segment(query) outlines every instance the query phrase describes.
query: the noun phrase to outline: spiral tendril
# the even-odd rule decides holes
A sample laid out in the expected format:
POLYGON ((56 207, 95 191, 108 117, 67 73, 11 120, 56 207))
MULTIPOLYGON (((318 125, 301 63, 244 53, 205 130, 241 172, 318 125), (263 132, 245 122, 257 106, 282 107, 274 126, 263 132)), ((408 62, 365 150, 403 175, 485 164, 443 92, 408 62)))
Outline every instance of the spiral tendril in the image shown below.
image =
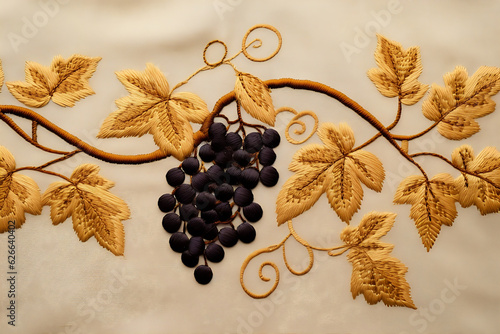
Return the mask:
POLYGON ((249 29, 246 33, 242 41, 242 52, 246 58, 252 61, 259 62, 263 62, 268 60, 274 57, 278 53, 281 48, 282 44, 282 38, 280 33, 275 27, 268 25, 262 24, 260 25, 256 25, 249 29), (247 51, 250 46, 254 48, 260 48, 263 44, 262 39, 254 39, 251 43, 247 44, 247 40, 249 35, 255 30, 260 28, 267 29, 275 33, 278 39, 278 43, 277 47, 272 54, 266 57, 262 58, 258 58, 251 55, 247 51), (256 44, 252 46, 255 42, 256 44))
POLYGON ((282 107, 276 110, 276 114, 283 112, 290 112, 295 115, 290 121, 286 127, 285 134, 287 141, 291 143, 296 145, 301 144, 305 142, 311 138, 318 128, 319 122, 318 116, 312 111, 304 111, 298 112, 294 109, 290 107, 282 107), (299 119, 305 116, 311 116, 314 120, 314 124, 313 129, 309 135, 305 138, 301 140, 297 140, 293 139, 290 135, 290 128, 294 125, 298 125, 301 127, 293 131, 297 135, 301 135, 305 133, 307 129, 307 127, 304 121, 299 119))

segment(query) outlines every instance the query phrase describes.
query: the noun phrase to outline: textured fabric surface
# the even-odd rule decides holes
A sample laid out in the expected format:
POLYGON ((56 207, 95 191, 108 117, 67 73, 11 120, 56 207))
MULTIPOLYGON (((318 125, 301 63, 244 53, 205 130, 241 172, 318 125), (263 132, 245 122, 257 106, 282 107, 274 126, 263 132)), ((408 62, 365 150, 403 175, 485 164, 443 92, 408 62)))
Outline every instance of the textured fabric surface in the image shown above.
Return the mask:
MULTIPOLYGON (((191 269, 182 266, 179 254, 171 252, 156 201, 161 194, 172 191, 165 181, 165 171, 179 163, 173 158, 138 166, 108 164, 82 154, 53 166, 53 170, 69 176, 78 164, 93 163, 101 166, 101 175, 117 183, 112 192, 128 202, 132 218, 124 222, 126 236, 124 257, 116 257, 92 239, 80 243, 69 220, 57 226, 51 224, 47 206, 40 216, 27 215, 27 222, 15 232, 17 249, 16 327, 7 325, 7 234, 0 235, 0 333, 10 333, 366 333, 496 333, 500 327, 500 266, 497 258, 500 251, 498 214, 482 216, 475 207, 464 209, 457 204, 458 216, 452 227, 443 227, 435 245, 428 254, 422 244, 410 215, 410 205, 393 205, 393 194, 403 177, 419 173, 382 138, 366 149, 378 156, 387 172, 382 193, 367 190, 360 210, 351 221, 357 225, 363 215, 374 210, 398 213, 395 224, 384 240, 395 245, 393 254, 410 269, 406 275, 417 310, 367 304, 361 295, 353 301, 350 290, 351 266, 344 256, 332 258, 317 252, 313 271, 299 278, 289 273, 277 254, 272 255, 281 270, 281 284, 269 298, 255 301, 242 291, 239 280, 240 266, 250 252, 279 242, 288 230, 276 224, 275 201, 280 188, 292 173, 286 169, 297 146, 284 142, 278 149, 276 166, 282 175, 276 188, 255 190, 255 198, 264 208, 264 218, 256 224, 257 238, 253 243, 228 249, 223 263, 213 265, 215 279, 206 287, 195 283, 191 269)), ((217 38, 228 44, 230 56, 239 51, 244 34, 252 25, 264 23, 275 26, 283 36, 283 47, 274 59, 258 64, 239 56, 235 61, 239 69, 265 80, 286 77, 318 81, 342 91, 374 114, 385 125, 393 121, 398 101, 381 96, 365 73, 376 65, 373 55, 377 44, 376 31, 406 47, 419 46, 422 57, 423 72, 419 79, 422 83, 443 85, 443 75, 461 64, 472 74, 482 65, 499 66, 500 2, 379 0, 375 1, 277 1, 221 0, 177 1, 70 1, 66 0, 0 1, 0 57, 6 81, 24 80, 24 61, 34 61, 48 66, 54 56, 78 54, 102 58, 90 83, 96 94, 77 102, 75 108, 63 108, 51 102, 37 112, 83 140, 103 150, 123 154, 149 153, 157 149, 151 137, 112 139, 95 139, 102 122, 116 107, 113 101, 127 94, 114 72, 128 69, 143 71, 149 61, 161 69, 172 86, 185 79, 203 64, 202 52, 207 43, 217 38)), ((315 111, 321 122, 347 122, 352 128, 358 145, 373 136, 375 130, 350 110, 318 94, 284 89, 272 93, 275 105, 315 111)), ((338 235, 346 225, 333 213, 324 195, 312 209, 294 220, 297 231, 312 243, 339 244, 338 235)), ((477 153, 486 146, 499 146, 498 126, 500 119, 498 111, 478 120, 482 131, 461 143, 446 140, 434 131, 410 144, 410 150, 431 150, 450 158, 454 148, 466 143, 474 147, 477 153)), ((201 73, 183 88, 204 98, 211 110, 216 100, 234 88, 234 76, 229 66, 201 73)), ((30 145, 0 122, 0 144, 12 151, 18 166, 40 165, 54 158, 30 145)), ((431 124, 421 113, 421 102, 404 108, 402 121, 393 131, 402 134, 414 134, 431 124)), ((453 171, 439 159, 419 158, 430 175, 453 171)), ((38 136, 46 146, 67 150, 71 147, 43 129, 38 136)), ((299 266, 308 260, 304 248, 287 248, 290 263, 299 266)), ((44 191, 56 178, 38 173, 26 172, 44 191)), ((3 85, 0 103, 21 105, 3 85)), ((263 56, 275 47, 272 35, 264 35, 263 56)), ((282 134, 290 118, 279 114, 275 127, 282 134)), ((257 291, 267 286, 253 278, 249 282, 257 291)), ((320 142, 316 135, 309 142, 320 142)), ((26 129, 30 123, 19 121, 26 129)), ((249 274, 257 277, 256 269, 249 274)))

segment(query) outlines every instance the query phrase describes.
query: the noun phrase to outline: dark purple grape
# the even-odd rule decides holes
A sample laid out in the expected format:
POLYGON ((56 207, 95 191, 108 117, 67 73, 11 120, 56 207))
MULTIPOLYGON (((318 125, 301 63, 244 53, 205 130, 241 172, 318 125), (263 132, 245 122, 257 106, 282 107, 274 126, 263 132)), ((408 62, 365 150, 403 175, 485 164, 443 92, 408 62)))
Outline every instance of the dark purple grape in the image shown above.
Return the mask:
POLYGON ((219 241, 223 246, 228 247, 232 247, 237 243, 238 239, 238 232, 232 228, 230 227, 223 227, 219 232, 219 241))
POLYGON ((197 173, 199 169, 200 165, 199 161, 197 158, 193 157, 187 157, 182 163, 182 168, 186 174, 191 175, 193 175, 197 173))
POLYGON ((206 186, 206 190, 211 193, 212 193, 217 189, 218 185, 216 182, 211 182, 206 186))
POLYGON ((188 250, 192 255, 199 256, 203 254, 205 247, 205 243, 202 237, 192 237, 190 240, 188 247, 188 250))
POLYGON ((168 184, 173 187, 176 187, 180 185, 184 182, 185 178, 185 174, 180 168, 176 167, 169 170, 166 175, 166 179, 168 184))
POLYGON ((263 134, 262 136, 262 140, 264 145, 270 148, 274 148, 278 146, 280 143, 280 139, 281 139, 279 134, 276 130, 272 129, 266 129, 263 134))
POLYGON ((234 191, 233 187, 229 184, 227 183, 223 183, 215 189, 215 196, 218 200, 223 201, 229 201, 233 196, 234 191))
POLYGON ((207 224, 206 227, 205 234, 204 232, 203 238, 207 240, 211 240, 215 239, 218 235, 219 232, 216 224, 210 223, 212 224, 207 224))
POLYGON ((229 146, 235 151, 241 147, 242 143, 242 139, 240 135, 234 132, 228 132, 226 136, 226 144, 229 146))
POLYGON ((228 176, 228 180, 229 184, 234 185, 238 184, 241 182, 239 180, 242 172, 240 168, 234 166, 230 166, 226 171, 226 175, 228 176))
POLYGON ((179 212, 180 212, 180 217, 182 221, 188 221, 192 218, 198 216, 199 212, 199 210, 192 204, 181 205, 179 212))
POLYGON ((206 173, 200 172, 192 176, 191 180, 191 184, 194 189, 199 192, 201 192, 205 190, 205 188, 211 180, 209 176, 206 173))
POLYGON ((201 236, 205 233, 206 225, 204 219, 203 219, 199 217, 195 217, 190 219, 187 223, 187 231, 193 236, 201 236))
POLYGON ((260 133, 256 132, 252 132, 245 137, 244 142, 244 148, 247 152, 252 153, 254 153, 259 152, 263 145, 262 139, 262 135, 260 133))
POLYGON ((169 242, 170 246, 173 251, 181 253, 186 250, 187 250, 189 243, 189 238, 185 233, 181 232, 176 232, 171 235, 169 242))
POLYGON ((209 162, 213 161, 215 157, 215 153, 211 145, 207 143, 200 147, 198 155, 204 162, 209 162))
POLYGON ((245 222, 241 224, 240 224, 237 229, 237 233, 240 240, 245 243, 250 243, 255 240, 256 234, 256 232, 254 228, 250 223, 246 222, 245 222))
POLYGON ((222 202, 218 204, 217 204, 215 208, 216 211, 218 215, 220 221, 223 222, 229 220, 232 215, 232 210, 231 205, 227 202, 222 202))
POLYGON ((219 245, 215 243, 212 243, 208 244, 205 250, 205 254, 207 259, 208 260, 215 263, 218 263, 222 261, 225 255, 225 252, 223 248, 219 245))
POLYGON ((254 188, 258 185, 259 181, 259 172, 257 168, 253 167, 248 167, 243 170, 240 176, 240 181, 243 186, 249 189, 253 189, 254 188))
POLYGON ((244 167, 248 166, 252 158, 252 155, 246 151, 241 149, 238 150, 234 152, 232 157, 236 163, 238 163, 239 166, 244 167))
POLYGON ((197 197, 196 198, 196 206, 199 210, 204 211, 212 210, 215 206, 216 200, 215 196, 208 192, 204 191, 200 193, 199 193, 197 197))
POLYGON ((185 204, 191 203, 194 199, 196 195, 196 191, 195 190, 191 185, 187 184, 181 184, 175 191, 175 196, 180 203, 185 204))
POLYGON ((241 207, 243 207, 247 206, 252 203, 254 198, 251 190, 247 188, 243 187, 238 187, 235 191, 233 196, 235 204, 241 207))
POLYGON ((233 151, 230 147, 225 147, 224 149, 219 152, 217 152, 214 161, 216 164, 224 168, 225 167, 232 161, 233 151))
POLYGON ((217 165, 212 165, 206 172, 206 174, 215 182, 219 184, 224 180, 224 172, 222 168, 221 167, 217 165))
POLYGON ((243 210, 243 214, 246 219, 247 220, 251 222, 255 222, 259 221, 262 217, 263 216, 263 212, 262 208, 258 203, 254 202, 249 205, 244 207, 243 210))
POLYGON ((197 282, 204 285, 209 283, 212 279, 213 275, 211 268, 206 265, 199 265, 194 271, 194 276, 197 282))
POLYGON ((201 214, 201 218, 203 218, 207 224, 214 223, 220 220, 216 210, 212 209, 214 210, 202 211, 201 214))
POLYGON ((166 232, 173 233, 178 231, 181 226, 182 222, 180 217, 176 213, 170 212, 172 213, 168 213, 163 217, 162 221, 162 225, 166 232))
POLYGON ((209 127, 208 134, 210 139, 217 137, 225 136, 227 131, 226 126, 225 124, 221 123, 217 122, 219 123, 214 123, 209 127))
POLYGON ((162 195, 158 200, 158 205, 159 209, 163 212, 169 212, 173 210, 176 204, 176 200, 173 195, 167 193, 167 194, 162 195))
POLYGON ((211 143, 211 147, 214 152, 219 152, 223 150, 226 146, 226 140, 225 136, 216 136, 212 139, 211 143))
POLYGON ((274 167, 270 166, 267 166, 263 167, 260 173, 260 180, 263 185, 269 187, 276 185, 279 179, 279 174, 277 170, 274 167))
POLYGON ((276 159, 276 154, 272 148, 267 147, 263 147, 258 156, 259 162, 259 163, 264 166, 268 166, 273 165, 276 159))
POLYGON ((184 265, 190 268, 193 268, 197 266, 199 262, 199 255, 194 255, 189 252, 189 250, 187 250, 183 252, 181 256, 181 260, 184 265))

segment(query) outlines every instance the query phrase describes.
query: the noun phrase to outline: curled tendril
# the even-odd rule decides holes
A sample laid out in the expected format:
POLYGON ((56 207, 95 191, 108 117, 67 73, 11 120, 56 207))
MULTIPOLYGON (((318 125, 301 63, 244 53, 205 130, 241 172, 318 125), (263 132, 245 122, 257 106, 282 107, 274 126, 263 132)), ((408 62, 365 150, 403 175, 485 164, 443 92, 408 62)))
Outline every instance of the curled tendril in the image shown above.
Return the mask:
POLYGON ((219 66, 225 62, 228 52, 228 48, 226 44, 222 41, 218 40, 213 40, 206 45, 204 50, 203 53, 203 60, 206 65, 210 67, 215 67, 219 66), (206 57, 206 53, 210 47, 211 46, 215 44, 219 44, 223 46, 225 51, 224 50, 224 54, 221 59, 217 62, 209 62, 206 57))
POLYGON ((296 271, 296 270, 292 268, 287 259, 285 247, 285 244, 283 244, 283 256, 284 262, 288 270, 293 274, 299 276, 307 274, 312 268, 314 263, 314 255, 313 251, 310 246, 305 246, 308 252, 309 258, 309 263, 307 267, 304 270, 300 271, 296 271))
POLYGON ((257 62, 261 62, 266 61, 272 58, 278 53, 281 48, 282 44, 282 38, 280 33, 275 27, 268 25, 262 24, 260 25, 256 25, 249 29, 246 33, 242 41, 242 52, 245 56, 249 60, 257 62), (267 57, 261 58, 256 58, 249 54, 247 50, 251 46, 254 48, 258 48, 262 46, 263 43, 261 39, 255 39, 247 45, 248 36, 255 30, 260 28, 267 29, 275 33, 278 39, 278 46, 272 54, 267 57))
POLYGON ((295 115, 290 121, 287 126, 285 130, 285 134, 287 141, 293 144, 301 144, 305 142, 311 138, 313 134, 317 131, 319 123, 319 119, 315 113, 311 111, 306 111, 298 112, 294 109, 290 107, 283 107, 276 110, 276 114, 280 113, 285 111, 293 113, 295 115), (293 131, 297 135, 301 135, 305 133, 307 128, 305 122, 299 119, 305 116, 311 116, 314 120, 314 124, 313 129, 309 135, 305 138, 301 140, 296 140, 291 137, 289 132, 292 125, 298 125, 301 127, 293 131))

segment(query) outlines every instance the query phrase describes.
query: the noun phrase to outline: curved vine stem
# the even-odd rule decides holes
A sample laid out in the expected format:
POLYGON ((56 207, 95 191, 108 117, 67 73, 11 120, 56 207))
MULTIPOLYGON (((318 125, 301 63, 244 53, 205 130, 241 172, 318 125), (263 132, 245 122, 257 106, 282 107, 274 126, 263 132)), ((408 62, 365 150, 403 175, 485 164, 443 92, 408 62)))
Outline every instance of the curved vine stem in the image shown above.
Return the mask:
MULTIPOLYGON (((111 163, 128 164, 138 164, 147 163, 163 159, 170 155, 160 150, 146 154, 132 155, 122 155, 105 152, 84 142, 75 136, 54 124, 32 110, 23 107, 2 105, 0 109, 2 120, 7 121, 4 114, 11 114, 35 121, 40 125, 87 154, 98 159, 111 163)), ((400 147, 386 127, 373 115, 356 102, 337 90, 328 86, 314 81, 285 78, 265 81, 265 83, 270 89, 289 88, 307 90, 323 94, 335 99, 348 108, 355 112, 361 117, 368 122, 394 147, 398 150, 400 154, 417 167, 426 178, 428 177, 422 167, 406 152, 400 147)), ((219 99, 215 105, 211 113, 204 122, 198 131, 194 135, 195 147, 208 138, 208 130, 214 119, 222 110, 226 106, 236 100, 234 90, 219 99)), ((35 146, 39 147, 39 144, 28 138, 20 128, 11 126, 16 132, 35 146)))

